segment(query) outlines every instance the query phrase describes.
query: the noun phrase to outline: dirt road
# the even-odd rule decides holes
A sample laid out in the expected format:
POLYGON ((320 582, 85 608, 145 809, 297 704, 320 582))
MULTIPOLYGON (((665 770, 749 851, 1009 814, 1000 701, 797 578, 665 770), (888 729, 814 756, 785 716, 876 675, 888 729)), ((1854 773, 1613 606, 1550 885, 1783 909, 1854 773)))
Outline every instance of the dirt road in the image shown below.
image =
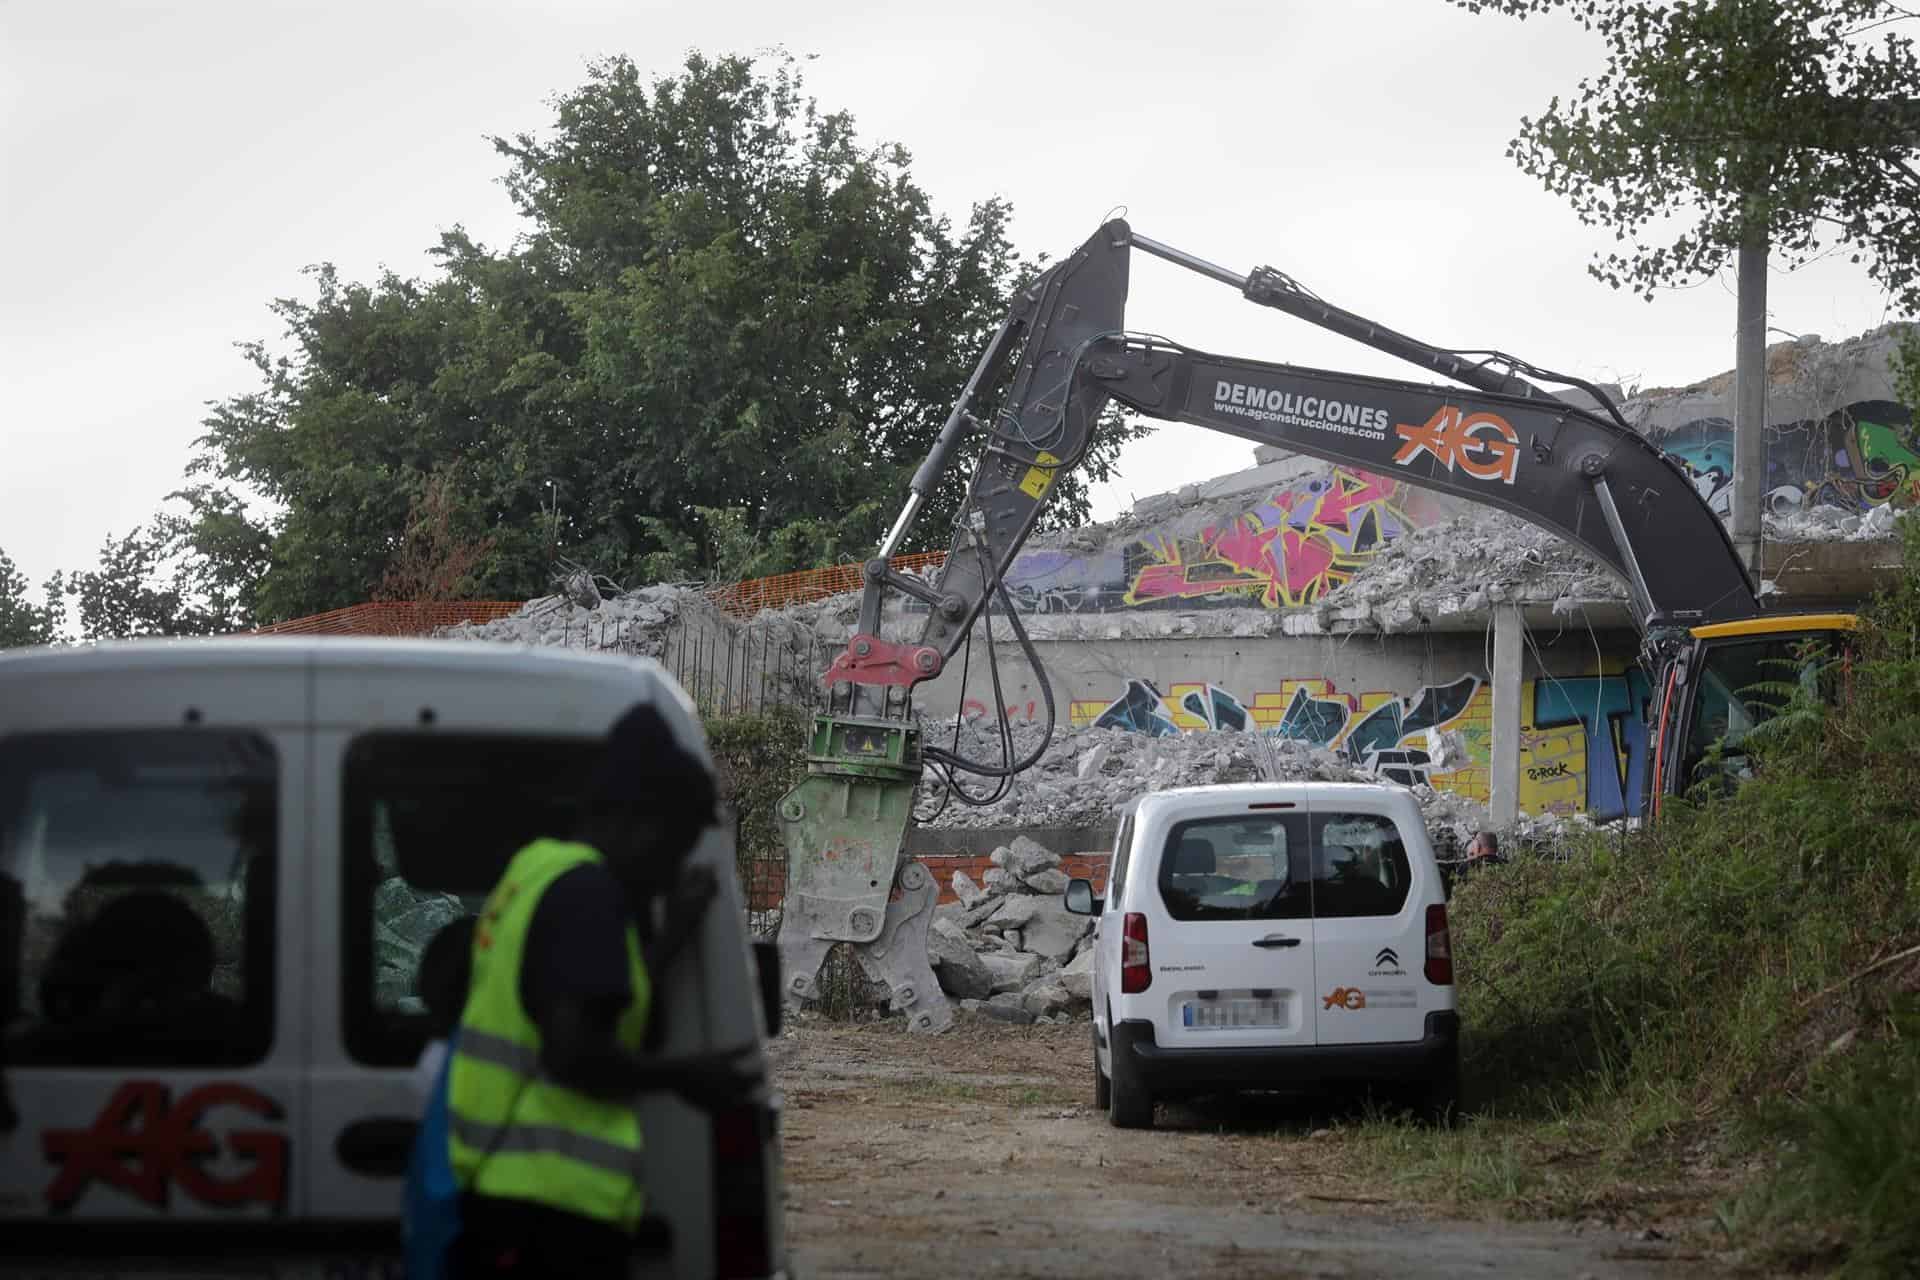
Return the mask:
POLYGON ((1314 1137, 1320 1118, 1299 1103, 1208 1101, 1161 1109, 1154 1132, 1114 1131, 1093 1108, 1088 1026, 1019 1027, 970 1019, 940 1038, 912 1037, 891 1026, 800 1022, 777 1041, 774 1060, 783 1091, 789 1245, 800 1277, 965 1276, 1101 1277, 1194 1276, 1356 1277, 1395 1276, 1662 1277, 1711 1274, 1704 1258, 1605 1227, 1438 1220, 1405 1200, 1391 1182, 1342 1171, 1336 1145, 1314 1137))

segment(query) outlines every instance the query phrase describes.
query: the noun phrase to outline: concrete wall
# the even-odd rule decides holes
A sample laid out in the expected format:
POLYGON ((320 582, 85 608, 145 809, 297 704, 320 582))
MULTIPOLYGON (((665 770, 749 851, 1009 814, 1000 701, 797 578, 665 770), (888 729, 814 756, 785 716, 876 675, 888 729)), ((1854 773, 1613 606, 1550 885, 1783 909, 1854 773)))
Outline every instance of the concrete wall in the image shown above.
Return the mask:
MULTIPOLYGON (((1492 747, 1491 640, 1484 632, 1382 636, 1036 640, 1035 645, 1054 691, 1059 724, 1165 735, 1203 730, 1253 732, 1316 743, 1397 777, 1488 801, 1492 747)), ((1559 631, 1533 628, 1522 672, 1520 806, 1528 814, 1587 812, 1597 818, 1636 813, 1641 776, 1648 764, 1644 714, 1650 684, 1634 662, 1637 637, 1620 631, 1589 631, 1576 620, 1559 631)), ((962 688, 959 663, 918 695, 919 706, 936 716, 992 717, 994 694, 980 645, 962 688)), ((1017 721, 1041 721, 1045 711, 1040 685, 1014 644, 1000 644, 1003 704, 1017 721)))

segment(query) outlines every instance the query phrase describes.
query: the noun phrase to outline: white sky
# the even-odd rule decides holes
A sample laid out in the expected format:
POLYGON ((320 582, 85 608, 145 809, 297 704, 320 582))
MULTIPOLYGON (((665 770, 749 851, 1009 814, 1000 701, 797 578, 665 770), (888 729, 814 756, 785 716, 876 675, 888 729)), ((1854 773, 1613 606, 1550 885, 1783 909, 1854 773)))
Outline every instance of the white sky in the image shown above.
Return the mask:
MULTIPOLYGON (((54 569, 92 567, 102 538, 146 520, 181 479, 205 404, 256 385, 233 343, 280 336, 266 305, 274 296, 311 296, 301 266, 331 260, 352 280, 386 267, 418 275, 439 229, 460 222, 485 243, 504 247, 517 230, 486 136, 545 127, 550 97, 583 81, 586 59, 624 52, 648 72, 673 73, 688 48, 718 55, 779 45, 810 55, 809 87, 825 108, 850 110, 864 140, 905 143, 918 181, 956 219, 977 198, 1008 197, 1022 252, 1064 254, 1122 204, 1136 230, 1242 272, 1264 263, 1294 274, 1330 300, 1443 346, 1501 346, 1538 364, 1597 379, 1681 384, 1731 367, 1734 312, 1730 279, 1640 302, 1593 282, 1584 268, 1601 239, 1503 155, 1519 121, 1599 67, 1597 44, 1565 22, 1474 17, 1439 0, 1114 0, 1070 5, 980 0, 968 7, 901 3, 607 0, 0 0, 0 544, 37 583, 54 569)), ((1128 325, 1229 354, 1414 378, 1410 367, 1238 298, 1230 289, 1136 255, 1128 325)), ((1772 281, 1771 324, 1788 332, 1848 336, 1891 319, 1883 298, 1843 255, 1772 281)), ((1249 445, 1171 424, 1124 455, 1121 481, 1096 494, 1101 518, 1141 496, 1245 466, 1249 445)))

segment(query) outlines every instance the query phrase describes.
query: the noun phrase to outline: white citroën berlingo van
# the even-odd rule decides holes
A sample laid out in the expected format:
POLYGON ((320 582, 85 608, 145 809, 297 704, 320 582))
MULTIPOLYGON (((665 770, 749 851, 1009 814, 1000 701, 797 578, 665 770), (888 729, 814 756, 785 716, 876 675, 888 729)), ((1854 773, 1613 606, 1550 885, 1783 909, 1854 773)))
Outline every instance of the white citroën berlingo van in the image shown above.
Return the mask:
POLYGON ((1097 917, 1092 1000, 1097 1103, 1119 1127, 1150 1127, 1156 1099, 1237 1090, 1308 1091, 1345 1085, 1394 1087, 1424 1115, 1445 1122, 1458 1102, 1458 1029, 1444 888, 1413 794, 1396 786, 1346 783, 1263 783, 1175 789, 1139 797, 1123 815, 1103 901, 1085 879, 1069 884, 1067 907, 1097 917))
MULTIPOLYGON (((422 1104, 412 1077, 430 1030, 417 982, 422 950, 440 930, 475 912, 513 853, 532 837, 570 834, 577 794, 612 723, 638 702, 656 705, 684 747, 711 764, 690 699, 651 661, 490 645, 421 641, 234 639, 0 653, 0 1113, 0 1252, 35 1274, 131 1276, 158 1265, 168 1274, 398 1278, 403 1173, 422 1104)), ((712 1112, 665 1092, 641 1098, 647 1204, 633 1275, 670 1277, 769 1276, 785 1268, 776 1109, 763 1044, 778 1009, 777 959, 750 944, 732 865, 734 830, 723 823, 692 854, 721 884, 695 938, 652 983, 663 1057, 734 1052, 750 1087, 712 1112)))

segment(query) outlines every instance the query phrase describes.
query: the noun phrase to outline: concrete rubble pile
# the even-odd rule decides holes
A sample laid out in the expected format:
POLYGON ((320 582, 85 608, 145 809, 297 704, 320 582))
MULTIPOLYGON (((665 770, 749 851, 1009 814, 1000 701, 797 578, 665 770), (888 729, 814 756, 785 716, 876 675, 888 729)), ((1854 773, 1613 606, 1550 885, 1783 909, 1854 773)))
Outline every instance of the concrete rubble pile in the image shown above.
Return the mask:
POLYGON ((1450 616, 1480 614, 1493 604, 1551 602, 1568 611, 1584 603, 1625 599, 1625 586, 1595 559, 1540 527, 1498 511, 1456 517, 1410 531, 1375 554, 1365 570, 1315 603, 1312 609, 1322 630, 1373 628, 1402 633, 1450 616))
MULTIPOLYGON (((1058 729, 1037 764, 1012 778, 1006 795, 990 806, 978 807, 945 797, 943 784, 930 771, 916 797, 915 810, 926 827, 1015 829, 1052 828, 1112 829, 1123 806, 1137 795, 1179 787, 1253 781, 1379 782, 1379 775, 1339 754, 1308 743, 1239 732, 1198 732, 1156 737, 1119 729, 1058 729)), ((1471 798, 1421 784, 1411 788, 1437 841, 1464 846, 1474 833, 1492 826, 1486 807, 1471 798)), ((960 755, 997 766, 1002 757, 996 724, 972 718, 961 727, 960 755)), ((1586 820, 1545 815, 1521 820, 1511 834, 1523 840, 1548 838, 1586 820)), ((1024 759, 1038 742, 1044 725, 1013 724, 1015 759, 1024 759)), ((953 749, 953 722, 924 722, 923 745, 953 749)), ((992 794, 992 781, 963 773, 959 781, 976 795, 992 794)))
POLYGON ((938 908, 928 934, 928 952, 941 988, 965 1010, 1017 1023, 1063 1022, 1087 1016, 1090 1006, 1093 955, 1090 918, 1066 912, 1063 896, 1068 880, 1059 856, 1023 835, 990 854, 994 865, 977 884, 963 869, 953 873, 952 887, 960 902, 938 908))
POLYGON ((1765 537, 1776 542, 1874 541, 1899 537, 1898 526, 1905 514, 1889 503, 1872 508, 1864 514, 1849 512, 1837 507, 1821 505, 1766 515, 1764 519, 1765 537))
POLYGON ((697 591, 686 587, 664 585, 640 588, 602 601, 597 608, 586 608, 560 595, 531 600, 515 614, 484 623, 460 623, 437 632, 442 638, 536 645, 597 648, 604 632, 605 646, 657 657, 663 651, 669 629, 684 620, 710 621, 715 626, 727 625, 726 617, 697 591))

